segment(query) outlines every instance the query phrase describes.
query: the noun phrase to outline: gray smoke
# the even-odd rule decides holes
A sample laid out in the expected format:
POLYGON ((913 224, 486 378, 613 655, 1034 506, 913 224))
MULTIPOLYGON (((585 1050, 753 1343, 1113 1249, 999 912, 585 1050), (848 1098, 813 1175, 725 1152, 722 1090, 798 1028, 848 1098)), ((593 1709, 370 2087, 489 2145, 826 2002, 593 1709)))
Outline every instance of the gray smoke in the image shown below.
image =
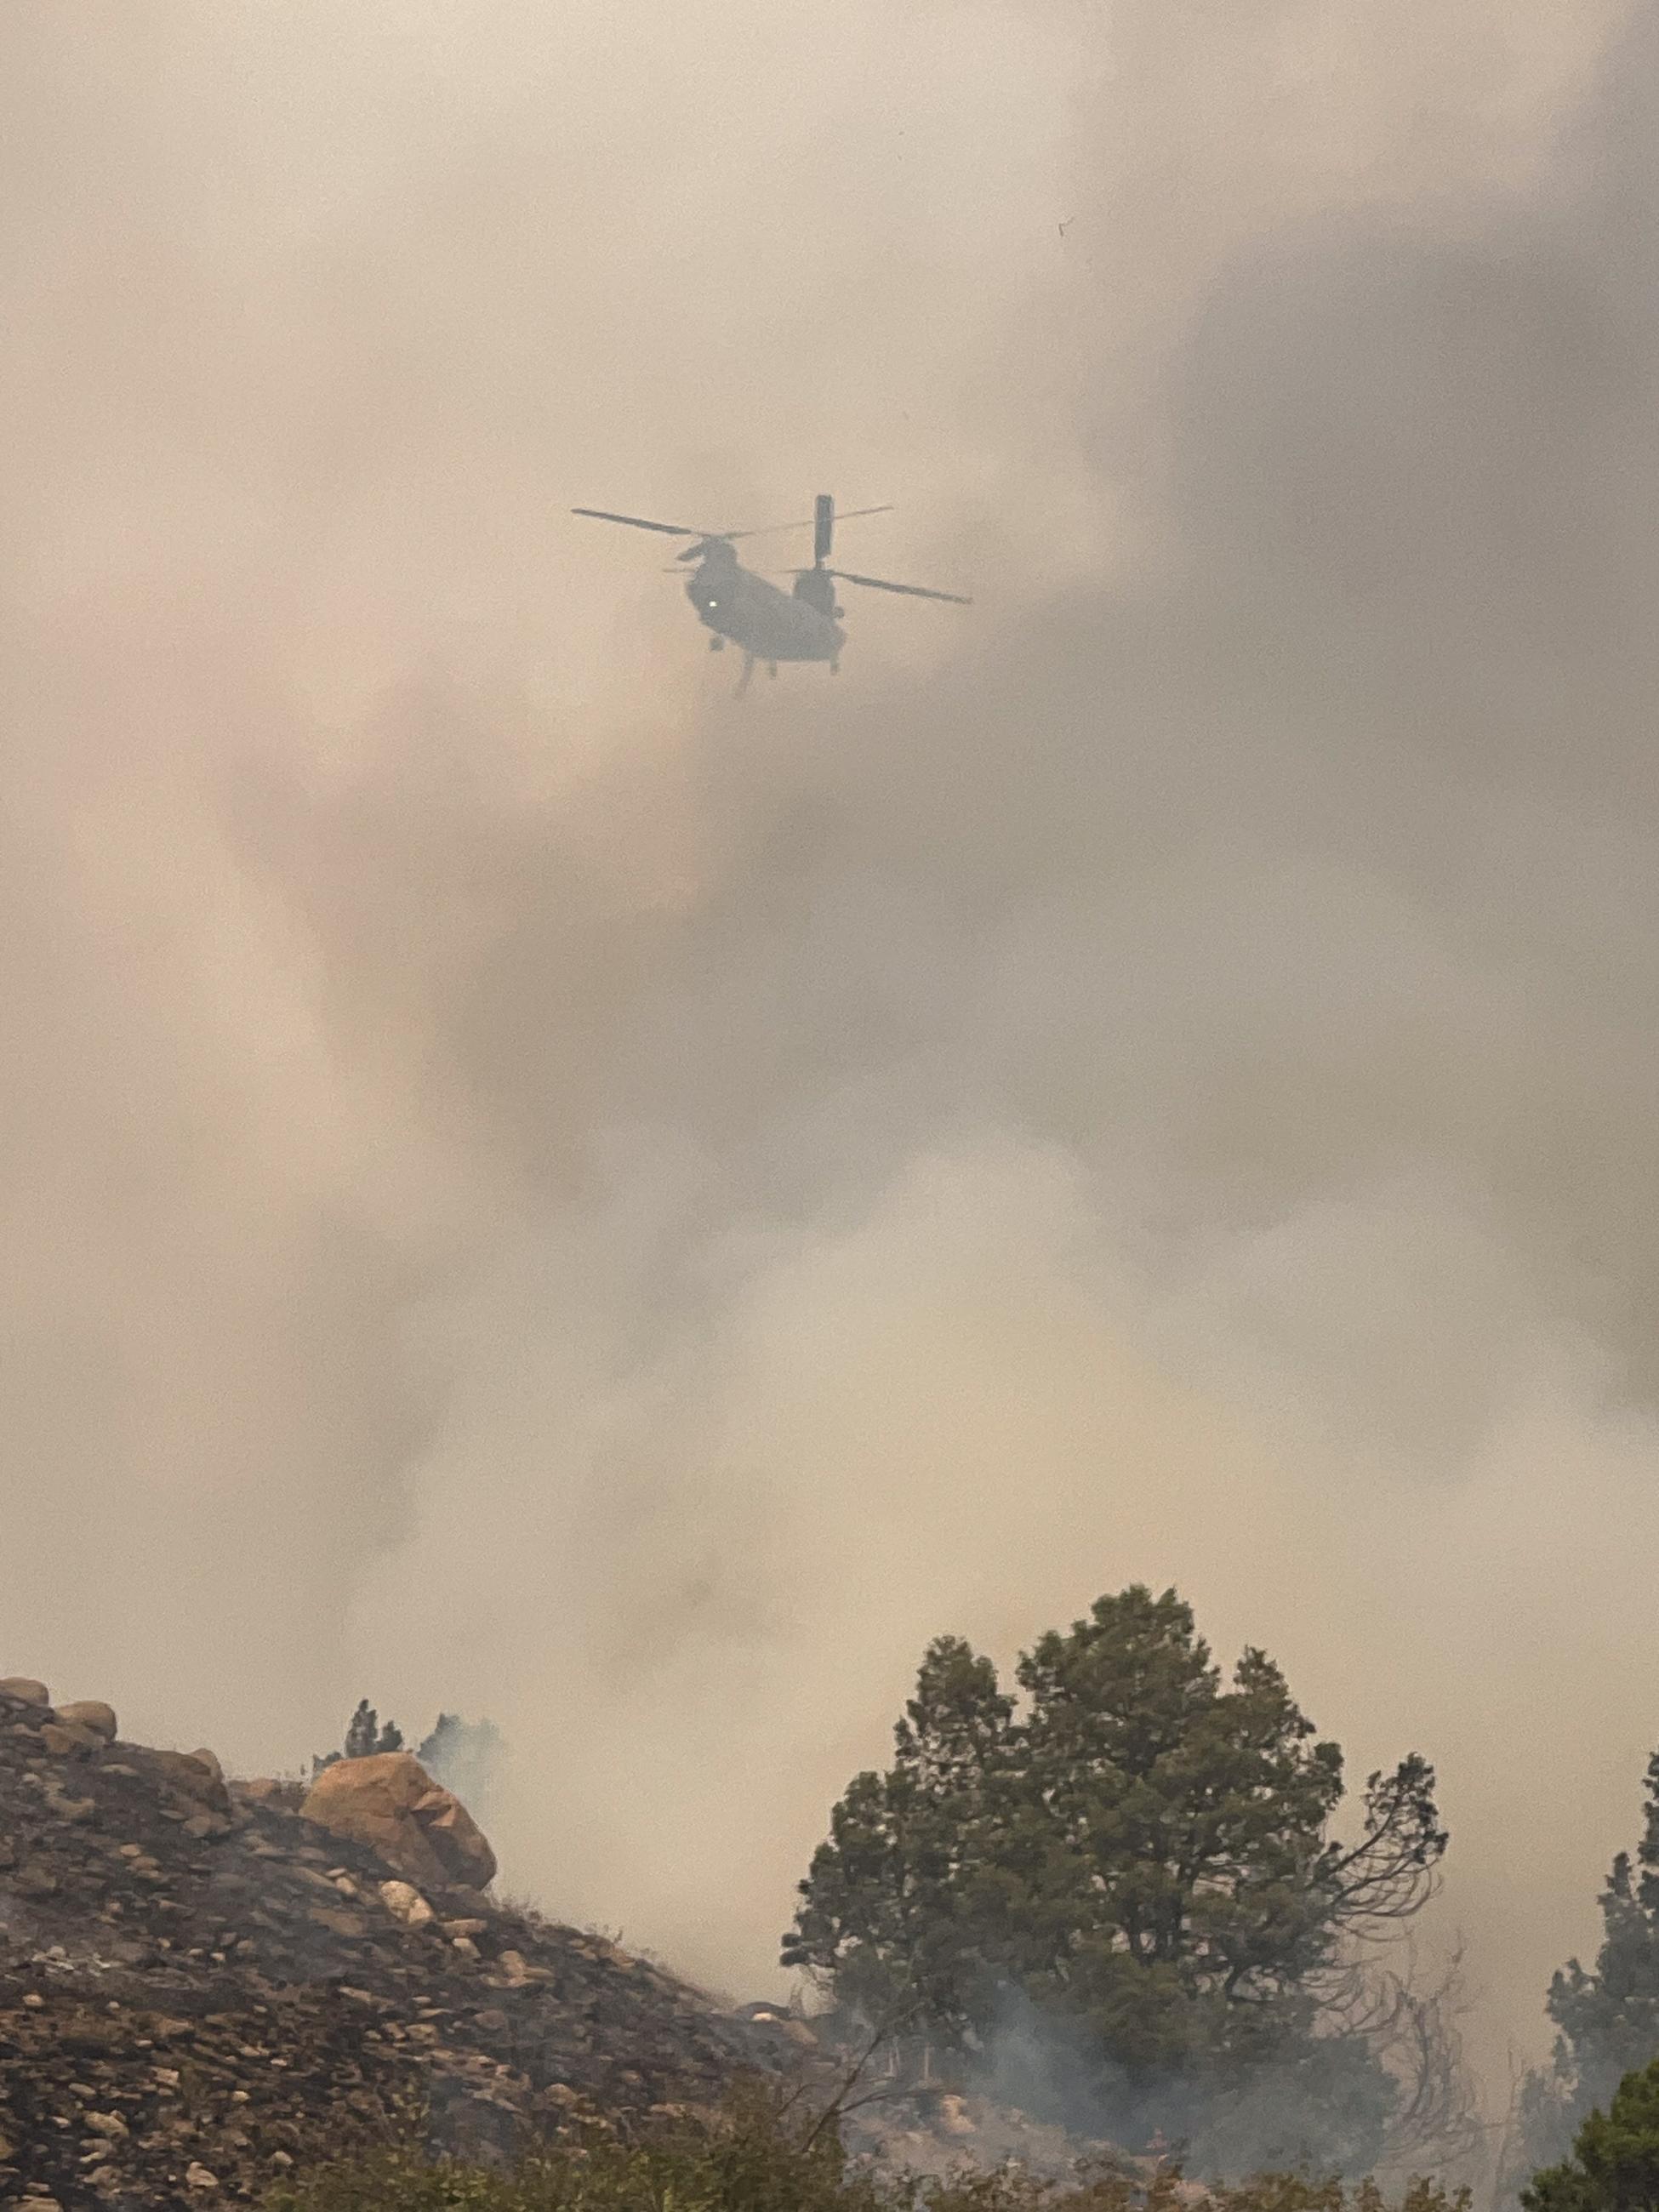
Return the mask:
POLYGON ((495 1826, 501 1808, 502 1779, 507 1759, 507 1747, 497 1729, 488 1720, 469 1721, 459 1715, 441 1713, 433 1729, 416 1747, 416 1755, 428 1775, 459 1797, 475 1820, 489 1827, 495 1826))
POLYGON ((1627 1833, 1659 1704, 1643 1632, 1654 1549, 1659 794, 1650 729, 1658 571, 1653 17, 1615 5, 1118 6, 751 7, 222 5, 9 14, 0 40, 9 328, 3 366, 7 987, 5 1663, 119 1702, 133 1729, 291 1767, 367 1692, 385 1711, 489 1711, 513 1747, 504 1878, 735 1987, 768 1986, 793 1884, 847 1776, 877 1757, 925 1639, 951 1628, 1003 1655, 1131 1578, 1178 1584, 1219 1650, 1263 1643, 1358 1772, 1419 1746, 1440 1765, 1454 1844, 1447 1900, 1487 1991, 1486 2048, 1536 2042, 1548 1969, 1591 1937, 1598 1876, 1627 1833), (860 599, 842 677, 800 671, 735 706, 648 541, 565 518, 576 501, 722 525, 803 513, 817 488, 902 512, 858 527, 859 566, 976 592, 972 615, 860 599))

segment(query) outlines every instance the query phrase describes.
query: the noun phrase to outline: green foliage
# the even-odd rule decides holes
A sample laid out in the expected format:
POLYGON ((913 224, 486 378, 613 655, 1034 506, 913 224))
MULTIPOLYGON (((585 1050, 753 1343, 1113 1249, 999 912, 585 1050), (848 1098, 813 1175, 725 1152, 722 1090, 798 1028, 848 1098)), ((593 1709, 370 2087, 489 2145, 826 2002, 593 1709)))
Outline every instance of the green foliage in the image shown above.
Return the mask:
POLYGON ((630 2145, 599 2133, 562 2140, 508 2170, 487 2170, 447 2160, 429 2161, 412 2145, 341 2164, 276 2190, 266 2199, 268 2212, 907 2212, 871 2177, 849 2173, 836 2129, 786 2097, 755 2085, 735 2094, 726 2112, 711 2120, 685 2122, 630 2145))
POLYGON ((1247 1650, 1226 1690, 1184 1603, 1136 1589, 1097 1602, 1089 1620, 1042 1637, 1017 1670, 1031 1709, 1019 1736, 1012 1840, 1030 1906, 1017 1916, 1016 1965, 1028 1990, 1062 1997, 1095 2021, 1103 2049, 1132 2070, 1177 2064, 1195 2050, 1256 2037, 1282 2000, 1328 1960, 1334 1932, 1329 1881, 1322 1878, 1324 1827, 1342 1792, 1338 1747, 1316 1742, 1271 1661, 1247 1650))
POLYGON ((681 2124, 632 2145, 599 2136, 566 2138, 507 2170, 428 2160, 412 2146, 337 2164, 280 2186, 264 2199, 266 2212, 1468 2212, 1468 2191, 1451 2193, 1428 2181, 1413 2182, 1395 2205, 1370 2181, 1349 2191, 1336 2180, 1293 2173, 1269 2174, 1193 2199, 1172 2162, 1146 2169, 1122 2162, 1084 2168, 1065 2182, 1042 2179, 1014 2166, 962 2170, 941 2179, 878 2173, 847 2161, 835 2126, 787 2094, 753 2087, 738 2093, 720 2116, 681 2124))
POLYGON ((343 1759, 354 1759, 403 1749, 404 1741, 401 1730, 390 1719, 382 1725, 376 1712, 366 1698, 358 1704, 346 1728, 343 1750, 312 1758, 313 1778, 343 1759))
POLYGON ((349 1759, 400 1750, 404 1746, 401 1730, 390 1720, 381 1725, 376 1712, 366 1698, 360 1701, 348 1726, 343 1754, 349 1759))
POLYGON ((1616 1856, 1600 1900, 1604 1934, 1593 1971, 1586 1972, 1575 1957, 1553 1980, 1547 2007, 1570 2051, 1576 2072, 1610 2081, 1659 2052, 1659 1753, 1654 1754, 1644 1775, 1645 1817, 1634 1871, 1628 1853, 1616 1856))
POLYGON ((814 1856, 794 1929, 784 1943, 783 1963, 810 1967, 831 1979, 838 2002, 869 2019, 917 2018, 957 2038, 975 2020, 987 1929, 1004 1919, 1000 1893, 1004 1877, 999 1853, 1007 1742, 1015 1703, 998 1689, 994 1667, 959 1639, 944 1638, 929 1646, 896 1735, 895 1765, 885 1776, 860 1774, 831 1814, 831 1836, 814 1856))
POLYGON ((1522 2160, 1528 2166, 1559 2154, 1594 2104, 1607 2100, 1624 2077, 1659 2055, 1659 1754, 1656 1751, 1645 1769, 1644 1832, 1633 1862, 1626 1851, 1616 1855, 1599 1900, 1604 1932, 1593 1966, 1587 1970, 1575 1956, 1553 1978, 1546 2007, 1559 2032, 1552 2069, 1532 2075, 1523 2087, 1520 2116, 1522 2160))
POLYGON ((1571 2158, 1537 2172, 1520 2197, 1526 2212, 1652 2212, 1659 2204, 1659 2058, 1624 2075, 1605 2112, 1595 2108, 1578 2128, 1571 2158))
POLYGON ((1412 1915, 1425 1900, 1447 1839, 1435 1808, 1433 1771, 1416 1755, 1367 1781, 1359 1839, 1344 1845, 1328 1833, 1344 1791, 1340 1749, 1316 1737, 1271 1659, 1248 1649, 1225 1682, 1183 1601, 1137 1586, 1097 1601, 1088 1618, 1042 1637, 1018 1664, 1018 1698, 1001 1691, 992 1663, 952 1637, 928 1647, 885 1773, 860 1773, 831 1814, 830 1837, 815 1854, 782 1960, 814 1974, 844 2009, 970 2048, 988 2043, 1009 1990, 1080 2034, 1096 2065, 1131 2087, 1205 2079, 1213 2094, 1232 2095, 1269 2065, 1319 2077, 1365 2141, 1386 2116, 1389 2087, 1376 2065, 1313 2045, 1351 1944, 1412 1915))

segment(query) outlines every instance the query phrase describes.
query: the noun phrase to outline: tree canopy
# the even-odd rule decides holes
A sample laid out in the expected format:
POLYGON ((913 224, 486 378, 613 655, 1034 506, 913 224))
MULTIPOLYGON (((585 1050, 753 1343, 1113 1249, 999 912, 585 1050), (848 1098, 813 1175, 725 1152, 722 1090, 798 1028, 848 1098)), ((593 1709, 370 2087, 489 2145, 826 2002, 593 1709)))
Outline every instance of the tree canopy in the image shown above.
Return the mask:
POLYGON ((312 1758, 313 1777, 343 1758, 355 1759, 403 1749, 404 1740, 401 1730, 390 1718, 383 1724, 366 1698, 357 1705, 346 1728, 343 1749, 312 1758))
POLYGON ((1017 1662, 1017 1693, 1004 1690, 990 1661, 953 1636, 930 1644, 896 1734, 892 1765, 856 1776, 830 1815, 830 1834, 815 1854, 782 1960, 812 1973, 838 2005, 875 2021, 905 2018, 933 2037, 969 2050, 989 2048, 1011 1993, 1082 2040, 1095 2065, 1146 2095, 1200 2078, 1237 2080, 1269 2064, 1349 2071, 1332 2095, 1387 2102, 1387 2085, 1310 2042, 1341 1991, 1356 1943, 1411 1916, 1425 1901, 1447 1840, 1435 1807, 1433 1771, 1417 1755, 1367 1780, 1359 1837, 1344 1844, 1329 1832, 1344 1790, 1341 1751, 1316 1735, 1266 1653, 1249 1648, 1224 1681, 1184 1601, 1137 1585, 1097 1600, 1086 1618, 1042 1637, 1017 1662))
POLYGON ((1592 2106, 1610 2098, 1621 2081, 1659 2055, 1659 1751, 1645 1768, 1643 1832, 1636 1853, 1616 1854, 1600 1898, 1603 1936, 1592 1966, 1586 1968, 1576 1956, 1553 1977, 1546 2008, 1558 2031, 1552 2068, 1532 2075, 1523 2087, 1521 2118, 1522 2156, 1528 2166, 1559 2154, 1592 2106))
POLYGON ((1650 2212, 1659 2203, 1659 2057, 1624 2075, 1605 2112, 1595 2108, 1578 2129, 1571 2156, 1558 2165, 1540 2170, 1520 2193, 1524 2212, 1650 2212))

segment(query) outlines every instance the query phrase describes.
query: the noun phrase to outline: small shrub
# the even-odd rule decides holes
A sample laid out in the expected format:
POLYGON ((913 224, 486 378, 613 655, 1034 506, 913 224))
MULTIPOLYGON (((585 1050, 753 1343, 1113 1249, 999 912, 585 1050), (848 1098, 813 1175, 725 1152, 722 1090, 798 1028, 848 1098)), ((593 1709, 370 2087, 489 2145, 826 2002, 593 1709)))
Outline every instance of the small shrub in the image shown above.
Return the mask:
POLYGON ((944 2179, 879 2173, 846 2158, 832 2115, 809 2106, 798 2095, 754 2084, 735 2094, 720 2116, 688 2121, 633 2143, 599 2135, 564 2138, 501 2172, 428 2157, 409 2145, 337 2163, 283 2185, 265 2199, 266 2212, 1468 2212, 1469 2191, 1415 2180, 1395 2204, 1370 2181, 1350 2188, 1335 2179, 1295 2174, 1264 2174, 1237 2186, 1200 2190, 1184 2183, 1177 2165, 1099 2164, 1062 2183, 1039 2179, 1017 2166, 961 2169, 944 2179))
POLYGON ((688 2120, 639 2142, 625 2143, 608 2136, 569 2137, 526 2156, 509 2171, 490 2172, 446 2160, 431 2162, 408 2145, 339 2163, 284 2185, 267 2197, 268 2212, 908 2212, 911 2198, 848 2171, 836 2131, 783 2094, 753 2086, 735 2094, 720 2116, 702 2122, 688 2120))

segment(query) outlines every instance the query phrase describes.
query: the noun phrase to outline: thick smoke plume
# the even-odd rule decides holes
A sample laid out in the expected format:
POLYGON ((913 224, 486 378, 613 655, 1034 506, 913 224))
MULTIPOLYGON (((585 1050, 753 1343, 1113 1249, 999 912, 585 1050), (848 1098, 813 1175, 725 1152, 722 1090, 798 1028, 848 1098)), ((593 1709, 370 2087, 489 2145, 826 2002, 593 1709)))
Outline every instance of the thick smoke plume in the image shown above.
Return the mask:
POLYGON ((269 1769, 329 1744, 361 1694, 419 1730, 441 1709, 491 1714, 514 1753, 500 1837, 509 1882, 748 1994, 767 1985, 793 1883, 849 1773, 877 1757, 925 1638, 955 1629, 1002 1654, 1129 1579, 1177 1583, 1222 1653, 1259 1641, 1359 1772, 1419 1746, 1438 1763, 1454 1842, 1446 1902, 1486 1993, 1486 2049, 1536 2045, 1548 1969, 1583 1942, 1659 1723, 1650 1610, 1659 1255, 1659 781, 1652 726, 1659 599, 1658 47, 1650 10, 1522 0, 1425 4, 155 4, 10 9, 0 30, 5 759, 4 1658, 68 1692, 118 1697, 128 1727, 269 1769), (843 675, 799 671, 734 705, 652 542, 568 519, 584 502, 726 526, 805 513, 817 489, 901 511, 859 526, 857 565, 975 593, 972 614, 861 599, 843 675))

